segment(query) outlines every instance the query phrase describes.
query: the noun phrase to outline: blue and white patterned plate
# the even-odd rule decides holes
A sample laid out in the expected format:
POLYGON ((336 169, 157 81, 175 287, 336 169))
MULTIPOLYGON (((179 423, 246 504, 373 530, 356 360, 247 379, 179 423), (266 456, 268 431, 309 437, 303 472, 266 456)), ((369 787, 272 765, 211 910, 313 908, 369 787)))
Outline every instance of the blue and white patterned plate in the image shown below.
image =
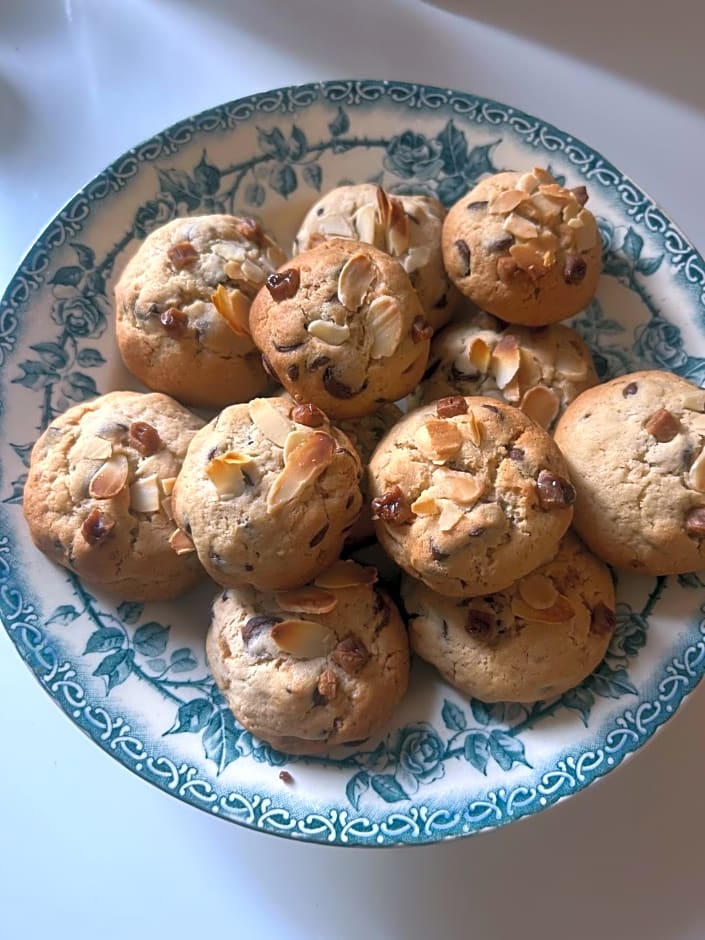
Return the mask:
POLYGON ((128 257, 149 231, 179 214, 232 211, 258 214, 285 244, 318 194, 345 181, 375 180, 392 191, 428 192, 450 204, 487 172, 544 164, 571 185, 587 183, 604 241, 604 272, 597 298, 574 323, 594 351, 602 378, 641 367, 667 368, 702 385, 705 374, 705 268, 705 263, 665 215, 634 184, 587 145, 525 113, 469 94, 402 83, 339 81, 273 91, 214 108, 165 131, 121 157, 68 203, 37 240, 17 271, 0 304, 3 466, 0 512, 0 614, 18 651, 55 702, 98 745, 139 776, 192 805, 252 828, 306 840, 351 845, 422 843, 496 827, 548 807, 607 773, 644 744, 693 690, 705 669, 704 583, 697 575, 656 579, 619 576, 618 628, 606 660, 583 685, 556 700, 527 707, 464 700, 421 663, 414 667, 410 692, 388 733, 357 748, 341 749, 329 758, 289 758, 255 739, 236 724, 210 679, 202 650, 213 586, 174 604, 113 603, 49 562, 32 547, 24 527, 20 503, 30 449, 40 429, 66 407, 111 389, 135 387, 116 354, 111 313, 111 285, 128 257))

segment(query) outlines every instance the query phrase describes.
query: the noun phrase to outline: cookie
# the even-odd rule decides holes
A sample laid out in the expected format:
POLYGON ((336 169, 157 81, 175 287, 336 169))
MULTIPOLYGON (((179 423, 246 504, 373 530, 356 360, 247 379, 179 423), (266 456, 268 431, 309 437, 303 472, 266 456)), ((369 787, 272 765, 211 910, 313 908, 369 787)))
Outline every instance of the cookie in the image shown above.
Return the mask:
POLYGON ((368 478, 377 537, 383 548, 403 569, 439 593, 469 597, 500 591, 550 558, 571 522, 574 496, 565 461, 551 436, 518 409, 490 398, 455 396, 415 409, 392 428, 376 448, 369 465, 368 478))
POLYGON ((126 367, 149 388, 166 393, 189 405, 217 409, 231 403, 246 401, 266 390, 270 384, 248 332, 247 318, 251 300, 268 275, 285 260, 285 254, 255 220, 224 215, 176 219, 150 234, 124 269, 115 289, 117 343, 126 367))
POLYGON ((477 311, 445 328, 433 338, 428 366, 420 389, 422 402, 429 402, 452 395, 484 395, 503 400, 518 407, 545 428, 550 430, 566 407, 578 394, 599 382, 589 348, 577 333, 568 327, 557 324, 535 329, 505 325, 490 315, 477 311))
POLYGON ((402 577, 402 598, 408 613, 411 647, 421 657, 434 665, 447 681, 468 696, 487 702, 507 701, 528 703, 557 696, 582 682, 600 663, 606 652, 616 624, 614 587, 607 567, 590 553, 575 535, 568 532, 552 560, 503 591, 483 597, 461 600, 436 594, 417 580, 402 577))
POLYGON ((370 244, 398 258, 418 295, 428 321, 435 330, 448 323, 459 297, 444 268, 441 249, 441 232, 445 211, 440 201, 433 197, 418 195, 393 196, 374 184, 363 183, 340 186, 330 191, 313 205, 302 222, 294 243, 295 253, 308 250, 330 237, 346 237, 370 244))
POLYGON ((117 391, 74 406, 51 423, 33 447, 22 506, 34 544, 52 560, 75 572, 83 581, 130 601, 165 600, 183 593, 204 576, 191 545, 182 542, 172 515, 170 495, 188 446, 203 421, 163 394, 117 391))
POLYGON ((345 433, 356 448, 361 459, 363 470, 361 489, 363 497, 363 507, 356 522, 348 534, 346 541, 348 545, 361 543, 374 537, 374 530, 367 481, 366 468, 377 445, 382 438, 402 417, 402 411, 393 403, 382 404, 376 412, 361 418, 338 422, 338 427, 345 433))
POLYGON ((705 568, 705 391, 672 373, 645 370, 620 377, 583 393, 567 408, 556 429, 555 438, 564 453, 576 489, 575 528, 593 552, 613 566, 651 575, 686 573, 705 568))
POLYGON ((584 207, 588 197, 584 186, 568 189, 560 186, 546 170, 536 168, 528 173, 504 172, 485 178, 450 209, 443 225, 442 242, 444 263, 452 281, 462 293, 483 309, 510 323, 540 327, 574 315, 587 305, 596 291, 601 265, 601 240, 594 216, 584 207))
POLYGON ((359 485, 362 465, 353 445, 316 406, 292 404, 288 399, 273 397, 228 407, 194 437, 174 488, 173 505, 176 522, 192 540, 202 564, 213 579, 224 586, 250 585, 265 590, 302 586, 338 558, 347 532, 357 518, 362 501, 359 485))
POLYGON ((270 277, 253 302, 250 314, 251 333, 270 371, 297 401, 311 401, 333 418, 341 419, 359 417, 373 412, 383 403, 405 397, 421 380, 428 356, 431 332, 416 294, 399 261, 372 246, 347 239, 334 238, 296 256, 286 267, 270 277))
POLYGON ((339 562, 310 586, 278 593, 257 591, 251 588, 229 589, 216 599, 206 643, 207 658, 214 678, 238 721, 249 731, 280 750, 294 754, 318 754, 345 743, 357 742, 382 729, 406 691, 409 671, 408 637, 397 608, 383 592, 374 586, 375 570, 349 562, 339 562))

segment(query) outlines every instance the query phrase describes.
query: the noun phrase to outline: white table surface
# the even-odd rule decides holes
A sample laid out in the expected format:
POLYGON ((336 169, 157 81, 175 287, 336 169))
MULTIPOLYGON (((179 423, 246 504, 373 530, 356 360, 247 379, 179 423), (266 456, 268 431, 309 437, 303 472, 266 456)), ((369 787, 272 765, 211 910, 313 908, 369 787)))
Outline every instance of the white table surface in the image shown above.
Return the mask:
MULTIPOLYGON (((224 936, 243 938, 539 938, 667 940, 705 937, 705 734, 705 691, 702 687, 649 747, 611 777, 557 808, 497 832, 436 846, 392 850, 340 849, 294 843, 238 828, 183 805, 125 771, 82 735, 44 694, 0 630, 0 935, 4 938, 76 938, 224 936)), ((0 285, 8 280, 35 235, 73 192, 126 148, 182 117, 223 101, 281 85, 335 77, 399 78, 459 88, 511 103, 589 142, 645 188, 705 253, 705 68, 702 57, 705 17, 701 0, 674 0, 651 11, 647 2, 595 0, 583 6, 552 0, 518 4, 459 0, 278 0, 0 0, 0 285)))

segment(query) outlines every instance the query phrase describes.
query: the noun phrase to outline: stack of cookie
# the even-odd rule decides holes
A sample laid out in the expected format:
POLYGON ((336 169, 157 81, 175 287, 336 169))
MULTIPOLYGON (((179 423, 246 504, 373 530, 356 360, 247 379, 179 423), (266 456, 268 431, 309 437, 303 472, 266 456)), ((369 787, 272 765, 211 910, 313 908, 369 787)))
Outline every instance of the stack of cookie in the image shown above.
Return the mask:
POLYGON ((602 659, 615 624, 615 599, 609 571, 569 529, 572 523, 600 560, 652 573, 691 569, 705 562, 705 394, 671 375, 646 373, 599 386, 590 350, 562 321, 591 300, 600 272, 600 237, 583 188, 564 189, 543 169, 525 173, 502 173, 484 180, 449 211, 428 196, 393 196, 370 184, 340 187, 321 198, 303 219, 290 260, 257 220, 221 215, 175 220, 150 235, 127 265, 116 288, 117 343, 125 363, 152 393, 115 392, 69 410, 46 430, 35 446, 23 505, 32 536, 41 550, 91 583, 126 599, 172 599, 206 575, 225 589, 214 604, 206 652, 215 679, 242 725, 280 749, 311 754, 366 737, 385 723, 408 687, 409 639, 399 609, 378 583, 377 570, 340 557, 373 535, 400 569, 412 647, 461 691, 485 700, 531 701, 557 695, 581 681, 602 659), (207 424, 186 405, 217 412, 207 424), (613 422, 620 421, 620 441, 613 444, 613 422))

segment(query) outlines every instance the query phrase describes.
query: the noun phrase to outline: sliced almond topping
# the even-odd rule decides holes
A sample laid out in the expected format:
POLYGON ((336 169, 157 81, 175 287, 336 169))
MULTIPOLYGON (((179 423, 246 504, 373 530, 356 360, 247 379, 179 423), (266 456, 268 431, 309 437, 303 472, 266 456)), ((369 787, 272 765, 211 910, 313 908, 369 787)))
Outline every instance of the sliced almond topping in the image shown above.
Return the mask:
POLYGON ((528 240, 536 238, 540 229, 532 222, 513 212, 504 220, 503 229, 518 238, 528 240))
POLYGON ((169 520, 173 520, 173 513, 172 500, 170 496, 168 496, 161 501, 160 505, 161 509, 169 520))
POLYGON ((161 483, 162 489, 166 497, 172 494, 176 480, 176 477, 171 477, 167 478, 162 478, 161 483))
POLYGON ((321 232, 328 237, 337 236, 351 238, 355 236, 352 226, 349 220, 338 214, 331 214, 322 217, 318 222, 318 227, 321 232))
POLYGON ((533 193, 538 187, 539 181, 534 172, 529 172, 522 175, 516 184, 516 188, 524 191, 528 193, 533 193))
POLYGON ((526 348, 525 346, 520 349, 520 357, 521 361, 518 373, 516 377, 519 381, 520 398, 523 391, 535 385, 540 383, 543 374, 542 365, 542 360, 537 353, 537 348, 526 348))
POLYGON ((537 385, 527 390, 521 401, 520 408, 526 415, 535 421, 545 429, 549 428, 557 416, 560 408, 560 399, 554 391, 542 385, 537 385))
POLYGON ((491 200, 487 210, 489 214, 503 214, 512 212, 515 209, 524 201, 529 199, 529 193, 524 190, 518 190, 512 189, 500 193, 491 200))
POLYGON ((389 202, 391 210, 388 221, 386 242, 389 253, 396 257, 403 255, 407 250, 409 246, 408 229, 408 222, 402 202, 398 198, 390 197, 389 202))
POLYGON ((513 596, 511 605, 513 614, 517 617, 532 622, 548 624, 569 622, 575 616, 575 610, 566 597, 557 593, 556 599, 551 606, 544 608, 536 608, 528 603, 518 594, 513 596))
POLYGON ((469 412, 467 418, 463 419, 463 426, 469 438, 474 445, 478 447, 481 445, 483 435, 482 432, 482 424, 474 412, 469 412))
POLYGON ((687 478, 687 484, 690 488, 700 492, 705 493, 705 450, 703 450, 694 461, 689 470, 687 478))
POLYGON ((510 249, 510 254, 512 259, 519 268, 527 272, 532 279, 536 280, 545 275, 551 264, 550 252, 547 253, 537 249, 528 244, 515 244, 510 249))
POLYGON ((250 337, 249 316, 250 300, 243 292, 236 288, 227 290, 223 284, 219 284, 217 290, 211 295, 211 299, 217 311, 225 320, 236 335, 243 337, 250 337))
POLYGON ((520 372, 518 372, 505 386, 502 390, 502 397, 510 404, 517 405, 522 397, 521 390, 520 372))
POLYGON ((556 182, 551 174, 544 167, 536 166, 532 168, 532 172, 539 182, 539 184, 544 185, 556 184, 556 182))
POLYGON ((446 502, 441 511, 438 522, 438 527, 441 532, 450 532, 461 520, 464 516, 464 512, 456 505, 452 502, 446 502))
POLYGON ((461 448, 463 440, 460 430, 453 421, 434 418, 428 418, 416 432, 414 438, 416 445, 423 454, 431 460, 443 462, 455 456, 461 448))
POLYGON ((320 431, 313 431, 301 445, 291 452, 283 469, 273 483, 267 498, 267 507, 270 512, 275 512, 292 500, 303 490, 317 479, 333 461, 336 447, 335 441, 330 435, 320 431))
POLYGON ((504 389, 517 373, 521 363, 521 355, 517 339, 513 334, 504 334, 492 351, 491 362, 491 370, 499 389, 504 389))
POLYGON ((372 566, 363 566, 352 560, 339 560, 315 578, 314 584, 322 588, 335 589, 365 585, 373 585, 377 579, 377 569, 372 566))
POLYGON ((558 597, 558 592, 552 581, 544 575, 532 574, 518 581, 518 591, 524 601, 535 610, 544 610, 553 606, 558 597))
POLYGON ((468 356, 471 363, 480 373, 485 374, 488 372, 491 358, 491 349, 482 337, 475 336, 470 342, 468 349, 468 356))
POLYGON ((279 607, 283 610, 299 613, 308 613, 321 614, 331 612, 336 606, 338 601, 336 596, 332 593, 317 587, 306 586, 301 588, 277 592, 275 596, 279 607))
POLYGON ((329 345, 338 346, 343 344, 350 337, 350 328, 346 325, 340 325, 330 320, 316 319, 308 324, 307 329, 310 334, 329 345))
POLYGON ((136 480, 130 488, 130 507, 132 511, 147 513, 153 513, 159 511, 161 497, 158 478, 156 473, 145 478, 136 480))
POLYGON ((377 207, 372 203, 359 207, 353 217, 353 224, 359 241, 373 245, 376 244, 376 235, 377 207))
POLYGON ((466 506, 474 504, 483 494, 486 488, 487 481, 482 477, 460 471, 456 471, 445 468, 441 468, 433 473, 433 484, 430 491, 435 497, 449 499, 466 506))
POLYGON ((576 222, 582 223, 574 231, 575 244, 577 251, 582 252, 588 251, 596 245, 598 240, 598 232, 596 223, 592 214, 585 210, 581 210, 576 219, 568 222, 568 226, 576 222))
POLYGON ((122 454, 118 454, 109 459, 93 476, 89 485, 89 493, 91 497, 98 499, 107 499, 118 495, 124 488, 128 479, 129 465, 126 456, 122 454))
POLYGON ((266 274, 265 270, 252 260, 246 257, 241 266, 242 276, 251 283, 258 286, 262 284, 266 278, 266 274))
POLYGON ((569 224, 571 220, 575 219, 581 211, 581 207, 577 201, 573 199, 567 201, 562 210, 562 217, 563 221, 569 224))
POLYGON ((328 627, 316 622, 305 620, 285 620, 277 623, 272 627, 271 637, 280 649, 299 659, 311 659, 327 655, 335 645, 335 636, 328 627))
POLYGON ((209 461, 206 467, 206 473, 221 499, 228 499, 239 495, 244 491, 245 483, 241 468, 251 462, 251 457, 231 451, 224 455, 215 457, 209 461))
POLYGON ((440 513, 441 507, 433 496, 433 489, 429 489, 422 492, 416 500, 411 505, 411 509, 416 515, 427 516, 436 515, 440 513))
POLYGON ((570 346, 566 346, 560 345, 556 352, 555 365, 556 371, 560 373, 568 379, 572 381, 579 381, 585 378, 587 374, 587 364, 585 360, 578 352, 570 346))
POLYGON ((402 259, 402 266, 408 275, 428 264, 431 257, 431 247, 428 245, 419 245, 411 247, 402 259))
POLYGON ((531 203, 537 211, 538 215, 542 222, 551 224, 558 220, 561 216, 563 201, 552 198, 542 192, 538 192, 531 195, 531 203))
POLYGON ((402 327, 402 313, 397 299, 391 296, 381 296, 374 299, 368 308, 367 324, 372 340, 370 355, 373 360, 392 356, 398 347, 401 339, 402 327))
POLYGON ((193 542, 185 532, 178 527, 172 534, 169 540, 170 545, 177 555, 189 554, 195 551, 195 548, 193 542))
POLYGON ((83 459, 101 461, 108 460, 112 454, 112 445, 109 441, 99 437, 79 436, 70 451, 70 458, 72 462, 77 462, 83 459))
POLYGON ((288 460, 292 452, 302 444, 314 432, 309 428, 299 426, 290 431, 284 444, 284 451, 283 455, 285 465, 288 460))
POLYGON ((682 400, 682 407, 686 409, 701 412, 705 409, 705 393, 701 390, 694 390, 685 394, 682 400))
POLYGON ((270 441, 281 447, 285 444, 288 435, 292 429, 292 424, 267 398, 256 398, 249 402, 248 409, 250 418, 261 434, 270 441))
POLYGON ((348 310, 355 312, 360 308, 371 285, 376 276, 376 267, 369 257, 361 252, 350 257, 341 270, 338 281, 338 295, 342 303, 348 310))

